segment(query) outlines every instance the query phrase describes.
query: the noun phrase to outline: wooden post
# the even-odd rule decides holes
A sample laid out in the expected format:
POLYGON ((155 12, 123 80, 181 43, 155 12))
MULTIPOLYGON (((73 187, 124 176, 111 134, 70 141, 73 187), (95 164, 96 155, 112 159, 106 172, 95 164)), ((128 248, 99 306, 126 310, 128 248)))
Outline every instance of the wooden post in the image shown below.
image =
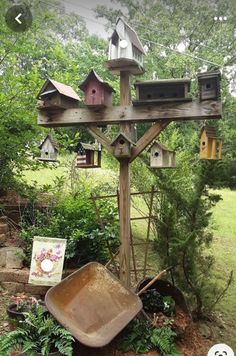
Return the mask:
MULTIPOLYGON (((120 226, 120 239, 121 243, 120 250, 120 279, 128 288, 130 285, 130 222, 130 200, 131 202, 130 193, 130 166, 129 159, 125 158, 120 160, 120 202, 119 206, 120 226)), ((129 105, 131 101, 130 82, 130 73, 121 71, 120 74, 120 105, 123 106, 129 105)), ((126 134, 129 138, 131 134, 131 125, 126 123, 120 125, 120 131, 126 134)))

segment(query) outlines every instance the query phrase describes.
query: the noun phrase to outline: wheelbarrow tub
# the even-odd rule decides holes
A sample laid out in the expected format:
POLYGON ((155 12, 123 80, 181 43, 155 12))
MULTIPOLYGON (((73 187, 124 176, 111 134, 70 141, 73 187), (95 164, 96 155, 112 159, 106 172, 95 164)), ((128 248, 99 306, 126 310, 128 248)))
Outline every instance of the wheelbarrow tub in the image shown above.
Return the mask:
POLYGON ((85 345, 92 347, 102 347, 106 345, 135 317, 142 308, 142 303, 139 297, 134 293, 121 284, 119 280, 101 264, 95 262, 91 262, 81 268, 63 280, 55 286, 49 289, 45 297, 46 306, 51 313, 58 321, 62 325, 80 342, 85 345))

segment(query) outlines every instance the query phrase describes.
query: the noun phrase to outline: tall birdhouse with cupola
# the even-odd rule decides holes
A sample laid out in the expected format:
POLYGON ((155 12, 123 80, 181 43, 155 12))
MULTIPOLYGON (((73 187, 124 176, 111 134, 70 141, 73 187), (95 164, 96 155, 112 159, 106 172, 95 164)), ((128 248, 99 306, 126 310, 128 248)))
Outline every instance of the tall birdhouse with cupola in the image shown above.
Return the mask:
POLYGON ((100 144, 96 144, 82 143, 80 142, 77 147, 76 166, 76 168, 97 168, 101 167, 101 146, 100 144))
POLYGON ((42 110, 51 111, 63 110, 71 108, 77 108, 80 101, 80 99, 76 92, 69 86, 58 82, 54 80, 48 79, 45 83, 37 97, 39 100, 38 109, 42 110))
POLYGON ((91 70, 91 71, 83 83, 80 84, 79 88, 84 92, 85 96, 85 104, 90 108, 97 108, 108 107, 112 106, 112 93, 115 92, 113 88, 107 83, 102 80, 94 70, 91 70))
POLYGON ((114 147, 114 156, 118 158, 129 158, 131 155, 131 149, 132 145, 135 145, 135 143, 123 133, 121 131, 116 138, 114 140, 111 145, 114 147))
POLYGON ((51 135, 49 134, 42 142, 39 147, 39 148, 41 151, 41 157, 39 158, 37 158, 41 161, 52 162, 56 162, 59 150, 57 143, 55 141, 51 135))
POLYGON ((145 53, 144 49, 134 29, 131 28, 122 18, 118 18, 115 29, 110 39, 109 48, 108 60, 106 64, 109 70, 114 74, 120 74, 120 71, 128 71, 133 74, 141 74, 144 72, 143 65, 143 57, 145 53))
POLYGON ((191 82, 190 79, 185 79, 180 79, 158 80, 137 82, 134 84, 136 91, 136 99, 132 101, 134 106, 138 106, 152 104, 156 104, 166 102, 184 102, 191 101, 190 92, 190 86, 191 82))
POLYGON ((220 84, 221 76, 220 71, 213 71, 215 72, 210 72, 200 73, 197 75, 199 91, 199 99, 200 101, 209 100, 220 100, 220 84))
POLYGON ((201 131, 200 146, 200 157, 198 157, 202 160, 214 160, 221 159, 222 157, 222 140, 217 137, 216 129, 213 127, 203 127, 201 131))
POLYGON ((173 151, 169 150, 163 145, 159 143, 154 143, 151 147, 150 167, 155 168, 175 168, 176 166, 176 153, 173 151))

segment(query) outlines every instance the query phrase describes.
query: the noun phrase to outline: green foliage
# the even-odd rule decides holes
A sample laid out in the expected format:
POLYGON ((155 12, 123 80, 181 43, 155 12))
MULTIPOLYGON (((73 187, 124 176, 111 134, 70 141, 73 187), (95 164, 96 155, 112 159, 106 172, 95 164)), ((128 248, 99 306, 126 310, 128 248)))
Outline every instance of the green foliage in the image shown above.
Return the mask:
POLYGON ((34 356, 36 352, 40 353, 45 356, 49 355, 50 352, 60 351, 62 355, 72 356, 72 344, 74 340, 70 333, 59 325, 56 322, 51 316, 45 316, 44 309, 38 305, 32 310, 25 314, 25 320, 20 322, 16 330, 7 333, 0 336, 0 355, 4 356, 14 351, 19 350, 29 356, 34 356))
POLYGON ((160 351, 162 356, 181 356, 181 355, 178 351, 177 353, 176 347, 174 341, 175 336, 176 338, 176 333, 169 327, 164 327, 160 328, 157 328, 153 330, 151 337, 151 341, 154 346, 160 351))
POLYGON ((163 311, 164 307, 163 298, 161 294, 155 289, 149 289, 142 293, 140 297, 143 303, 143 307, 146 312, 150 312, 155 313, 161 311, 163 311))
POLYGON ((163 299, 164 306, 163 310, 164 314, 168 316, 172 316, 174 314, 175 310, 175 300, 170 296, 164 296, 163 299))

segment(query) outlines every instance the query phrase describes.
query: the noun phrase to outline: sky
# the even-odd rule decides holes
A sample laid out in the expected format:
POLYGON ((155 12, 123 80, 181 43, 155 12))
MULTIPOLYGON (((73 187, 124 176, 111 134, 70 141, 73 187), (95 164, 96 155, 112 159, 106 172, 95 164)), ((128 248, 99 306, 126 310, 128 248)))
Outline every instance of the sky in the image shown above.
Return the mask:
POLYGON ((60 0, 65 7, 66 11, 69 12, 73 12, 84 17, 88 29, 91 34, 96 34, 106 39, 109 37, 109 33, 106 30, 104 25, 105 25, 106 22, 102 19, 96 19, 93 10, 97 5, 106 5, 111 7, 115 7, 114 3, 111 3, 110 0, 86 0, 88 1, 82 0, 60 0), (105 24, 101 25, 100 23, 105 24))

